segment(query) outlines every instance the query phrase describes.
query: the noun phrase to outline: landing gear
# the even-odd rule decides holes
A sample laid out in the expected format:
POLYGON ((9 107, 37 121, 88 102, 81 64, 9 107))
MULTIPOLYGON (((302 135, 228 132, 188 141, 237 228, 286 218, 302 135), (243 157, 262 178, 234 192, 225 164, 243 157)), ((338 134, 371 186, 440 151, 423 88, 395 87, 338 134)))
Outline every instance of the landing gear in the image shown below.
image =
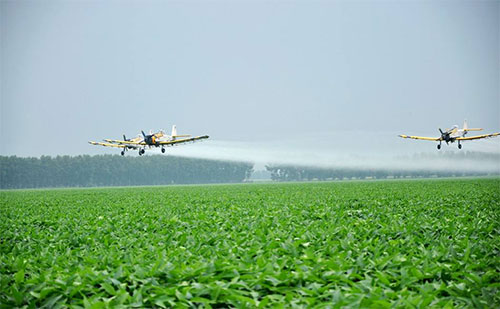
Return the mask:
POLYGON ((437 149, 440 150, 441 148, 441 143, 437 145, 437 149))
POLYGON ((161 152, 164 153, 165 153, 166 149, 165 151, 165 148, 162 147, 161 152))
POLYGON ((462 146, 459 141, 458 146, 459 147, 457 148, 462 149, 462 146))
POLYGON ((139 149, 139 155, 143 155, 145 153, 145 149, 139 149))
POLYGON ((125 152, 123 151, 121 151, 121 155, 124 156, 125 152))

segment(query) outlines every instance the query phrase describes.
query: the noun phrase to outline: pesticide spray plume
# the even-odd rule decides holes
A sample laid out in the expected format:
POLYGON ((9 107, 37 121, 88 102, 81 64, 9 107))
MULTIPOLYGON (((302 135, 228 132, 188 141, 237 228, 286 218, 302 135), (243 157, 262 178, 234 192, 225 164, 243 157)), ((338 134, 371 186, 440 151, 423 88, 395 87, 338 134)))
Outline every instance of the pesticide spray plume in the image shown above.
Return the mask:
MULTIPOLYGON (((300 144, 296 141, 250 142, 213 140, 198 144, 192 147, 181 147, 173 149, 170 154, 178 156, 220 160, 241 161, 250 162, 255 164, 254 170, 264 170, 266 165, 297 166, 331 169, 380 170, 403 171, 439 171, 500 174, 500 145, 497 141, 489 140, 468 144, 472 150, 458 150, 451 146, 447 149, 437 151, 434 144, 424 144, 410 145, 391 140, 378 139, 379 147, 374 149, 371 142, 347 145, 339 141, 332 142, 318 141, 300 139, 300 144), (422 151, 423 147, 428 151, 422 151)), ((394 134, 390 137, 394 140, 394 134)))

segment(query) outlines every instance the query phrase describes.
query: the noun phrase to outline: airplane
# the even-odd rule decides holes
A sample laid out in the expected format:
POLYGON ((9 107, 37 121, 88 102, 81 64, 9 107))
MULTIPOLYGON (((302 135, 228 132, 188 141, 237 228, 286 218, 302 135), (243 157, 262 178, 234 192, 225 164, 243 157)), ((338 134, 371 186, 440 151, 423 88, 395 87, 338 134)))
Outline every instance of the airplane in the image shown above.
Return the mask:
POLYGON ((437 150, 441 149, 441 144, 443 140, 446 144, 451 143, 458 141, 458 148, 462 149, 461 141, 466 141, 486 138, 493 137, 500 135, 500 133, 485 134, 481 135, 466 137, 466 134, 470 131, 480 131, 484 129, 480 128, 468 128, 467 122, 465 119, 462 130, 456 125, 449 129, 443 132, 440 128, 439 130, 442 136, 436 138, 432 137, 426 137, 403 135, 398 135, 399 137, 406 138, 421 140, 435 141, 439 141, 439 144, 437 146, 437 150))
POLYGON ((152 148, 153 147, 161 147, 162 154, 166 151, 165 147, 172 146, 179 144, 198 141, 204 139, 209 139, 208 135, 192 137, 189 135, 178 135, 176 125, 173 125, 171 135, 166 135, 163 130, 155 133, 150 132, 149 134, 144 133, 144 131, 141 131, 142 135, 138 135, 136 138, 128 139, 123 134, 123 140, 108 139, 104 139, 104 142, 97 142, 89 141, 90 144, 108 147, 122 148, 121 154, 123 157, 128 149, 138 150, 139 155, 144 155, 146 147, 152 148))

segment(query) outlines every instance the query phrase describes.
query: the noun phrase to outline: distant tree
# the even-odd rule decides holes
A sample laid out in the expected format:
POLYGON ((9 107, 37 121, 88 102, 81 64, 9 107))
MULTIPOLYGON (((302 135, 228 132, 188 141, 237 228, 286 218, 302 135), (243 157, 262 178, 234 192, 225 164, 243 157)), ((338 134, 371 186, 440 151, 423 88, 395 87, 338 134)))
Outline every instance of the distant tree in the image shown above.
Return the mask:
POLYGON ((499 171, 495 172, 484 172, 460 170, 461 163, 470 160, 474 162, 488 161, 493 162, 500 162, 500 154, 473 152, 442 152, 434 154, 425 153, 415 154, 411 157, 405 156, 401 156, 396 159, 409 162, 422 161, 429 161, 442 160, 443 164, 452 162, 450 169, 434 170, 423 170, 411 168, 411 163, 407 169, 387 169, 365 168, 321 168, 309 166, 299 166, 275 164, 270 164, 266 166, 266 170, 270 173, 270 178, 274 181, 298 181, 305 180, 350 179, 354 178, 358 179, 373 178, 379 179, 388 178, 425 177, 479 176, 484 175, 499 174, 499 171))
POLYGON ((66 156, 31 158, 22 158, 14 156, 0 156, 0 188, 4 189, 15 188, 71 187, 112 186, 185 184, 208 183, 228 183, 242 182, 249 178, 253 170, 253 164, 244 162, 209 160, 156 155, 140 157, 124 157, 116 155, 102 155, 92 156, 85 155, 73 157, 66 156))

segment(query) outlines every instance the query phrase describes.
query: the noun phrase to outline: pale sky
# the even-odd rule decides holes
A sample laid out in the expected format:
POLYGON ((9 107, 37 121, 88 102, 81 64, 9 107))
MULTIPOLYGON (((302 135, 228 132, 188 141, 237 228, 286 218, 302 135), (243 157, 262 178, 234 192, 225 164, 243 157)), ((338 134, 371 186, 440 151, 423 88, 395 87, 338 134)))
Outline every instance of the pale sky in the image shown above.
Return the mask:
MULTIPOLYGON (((191 155, 196 148, 201 157, 205 149, 212 147, 209 152, 227 151, 234 142, 240 152, 243 144, 268 154, 282 156, 295 151, 374 154, 391 152, 406 153, 436 151, 435 143, 399 139, 396 134, 439 136, 438 128, 448 128, 467 119, 471 127, 484 127, 486 132, 500 132, 500 1, 42 1, 2 1, 0 5, 0 41, 1 155, 35 156, 119 153, 115 150, 89 145, 86 141, 137 135, 142 130, 170 129, 175 123, 180 133, 207 134, 212 138, 202 144, 176 148, 172 153, 191 155)), ((500 152, 500 138, 464 144, 467 150, 500 152)), ((445 149, 457 151, 456 144, 445 149)))

